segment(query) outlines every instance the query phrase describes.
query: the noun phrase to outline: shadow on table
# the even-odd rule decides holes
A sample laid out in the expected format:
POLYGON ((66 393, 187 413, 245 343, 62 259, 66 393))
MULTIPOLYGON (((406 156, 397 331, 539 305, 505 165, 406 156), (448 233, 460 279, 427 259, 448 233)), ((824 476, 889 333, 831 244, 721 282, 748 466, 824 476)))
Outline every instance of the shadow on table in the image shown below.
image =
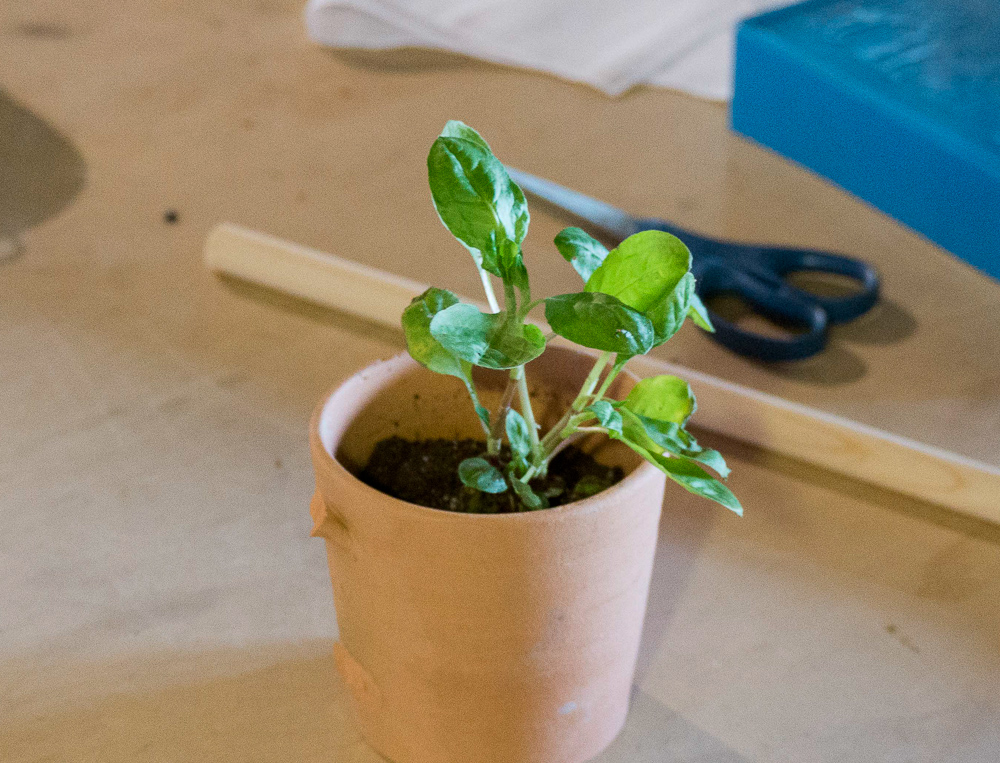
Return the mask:
POLYGON ((692 565, 708 533, 712 520, 711 510, 706 511, 704 500, 684 493, 668 482, 666 499, 660 523, 657 551, 652 572, 646 617, 638 657, 635 680, 637 684, 641 683, 651 668, 680 598, 686 589, 692 565))
POLYGON ((230 291, 238 296, 268 305, 284 312, 302 316, 313 322, 323 325, 335 325, 391 347, 396 347, 401 351, 405 349, 405 341, 401 330, 393 327, 387 326, 325 306, 319 305, 287 293, 224 273, 217 273, 218 280, 230 291))
MULTIPOLYGON (((0 759, 6 763, 91 760, 103 763, 133 763, 140 760, 326 763, 386 763, 363 742, 351 719, 347 693, 335 672, 329 641, 279 647, 126 658, 110 663, 77 662, 59 665, 37 657, 18 666, 0 665, 0 684, 13 689, 0 696, 0 759)), ((746 763, 722 743, 637 689, 624 731, 594 763, 653 763, 668 760, 677 763, 746 763)))
POLYGON ((867 367, 861 357, 841 344, 832 342, 816 355, 802 360, 779 362, 751 361, 759 368, 772 375, 809 384, 826 387, 838 386, 853 383, 863 378, 867 371, 867 367))
POLYGON ((913 335, 918 327, 916 319, 911 312, 898 302, 882 297, 872 310, 857 319, 831 327, 832 334, 837 340, 866 345, 888 345, 903 341, 913 335))
POLYGON ((633 693, 628 719, 620 735, 605 752, 593 759, 592 763, 749 763, 748 759, 737 753, 707 732, 687 721, 655 699, 637 689, 633 693))
POLYGON ((886 346, 904 341, 915 333, 917 326, 916 318, 899 303, 883 298, 870 312, 852 321, 830 327, 830 343, 819 354, 804 360, 781 363, 757 363, 760 367, 776 376, 822 386, 835 386, 852 383, 864 377, 867 367, 859 355, 850 349, 848 345, 886 346))
POLYGON ((428 48, 412 47, 401 47, 381 50, 370 50, 359 48, 328 48, 328 54, 353 68, 368 70, 383 73, 412 73, 455 70, 460 69, 477 69, 500 68, 496 64, 455 52, 428 48))
POLYGON ((11 675, 7 666, 0 666, 0 682, 25 695, 21 702, 10 701, 9 695, 0 699, 0 760, 7 762, 91 760, 106 763, 131 763, 142 760, 199 761, 274 761, 358 763, 382 763, 382 758, 363 744, 350 719, 346 692, 336 677, 329 642, 305 648, 288 645, 286 659, 272 649, 268 656, 237 650, 126 659, 110 664, 73 664, 60 671, 51 666, 11 675))
POLYGON ((78 194, 85 184, 86 168, 81 154, 66 136, 0 91, 0 261, 14 258, 21 250, 21 235, 28 229, 57 214, 78 194))

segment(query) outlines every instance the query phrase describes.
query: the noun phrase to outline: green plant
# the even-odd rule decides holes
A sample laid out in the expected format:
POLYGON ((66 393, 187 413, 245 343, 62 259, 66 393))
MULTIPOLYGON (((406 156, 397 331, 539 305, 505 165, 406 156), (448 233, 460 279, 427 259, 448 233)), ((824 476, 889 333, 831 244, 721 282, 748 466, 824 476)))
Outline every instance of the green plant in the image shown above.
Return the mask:
POLYGON ((463 461, 458 474, 465 485, 490 494, 513 490, 526 510, 547 507, 546 497, 533 491, 530 480, 544 475, 555 453, 581 437, 598 431, 625 444, 686 489, 742 514, 741 506, 731 491, 702 467, 709 467, 725 479, 730 472, 719 452, 701 447, 684 427, 697 405, 688 383, 674 375, 641 379, 624 400, 608 399, 607 391, 628 360, 668 341, 688 317, 703 328, 713 330, 706 310, 694 292, 690 250, 677 238, 661 231, 637 232, 611 251, 579 228, 565 228, 555 239, 556 248, 586 282, 583 291, 533 300, 521 246, 528 230, 529 214, 524 195, 478 132, 458 121, 449 121, 428 155, 429 180, 434 203, 442 222, 469 251, 480 273, 491 313, 463 303, 450 291, 432 287, 408 305, 401 318, 410 356, 433 371, 459 378, 468 390, 486 438, 486 454, 463 461), (554 334, 601 352, 575 400, 557 425, 540 437, 528 393, 525 365, 541 354, 554 334), (509 370, 510 381, 497 410, 491 414, 481 403, 471 374, 472 366, 509 370), (547 336, 526 319, 531 311, 541 305, 553 334, 547 336), (503 287, 503 307, 497 300, 491 276, 499 279, 503 287), (501 461, 501 445, 505 437, 511 450, 509 460, 501 461))

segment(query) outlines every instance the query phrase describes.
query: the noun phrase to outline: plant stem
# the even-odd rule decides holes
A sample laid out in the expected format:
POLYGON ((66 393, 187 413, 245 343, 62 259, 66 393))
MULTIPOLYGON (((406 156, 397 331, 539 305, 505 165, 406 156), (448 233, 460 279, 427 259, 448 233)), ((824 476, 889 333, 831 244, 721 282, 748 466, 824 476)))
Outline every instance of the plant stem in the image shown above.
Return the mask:
POLYGON ((488 434, 488 455, 496 455, 499 453, 506 422, 507 413, 510 409, 514 396, 517 391, 517 384, 512 374, 504 391, 499 405, 497 411, 497 416, 488 434))
MULTIPOLYGON (((500 309, 492 283, 488 272, 481 267, 478 267, 482 283, 490 310, 494 313, 499 313, 500 309)), ((487 446, 488 454, 495 455, 499 453, 501 444, 501 436, 493 433, 497 426, 491 427, 484 425, 483 425, 487 438, 487 446)), ((509 408, 509 399, 506 407, 501 406, 502 410, 501 416, 498 420, 498 427, 503 428, 507 408, 509 408)), ((513 395, 513 391, 511 391, 511 400, 513 395)))
POLYGON ((479 270, 484 289, 490 309, 494 313, 500 312, 499 305, 491 282, 487 271, 480 267, 479 270))
POLYGON ((594 402, 596 402, 602 399, 610 386, 621 370, 625 363, 619 363, 618 359, 616 356, 615 363, 612 368, 608 373, 598 391, 596 392, 594 402))
POLYGON ((571 409, 572 413, 577 413, 587 405, 588 398, 591 396, 603 370, 611 359, 612 352, 603 352, 598 358, 583 385, 579 394, 572 404, 571 409))
POLYGON ((504 280, 505 309, 509 320, 519 320, 517 317, 517 302, 515 288, 512 284, 504 280))
POLYGON ((601 373, 611 359, 612 353, 604 352, 599 357, 584 382, 580 392, 569 409, 544 437, 541 442, 541 447, 543 463, 551 459, 551 451, 562 438, 561 433, 568 423, 571 417, 584 408, 598 381, 601 373))
MULTIPOLYGON (((538 299, 524 304, 519 313, 519 319, 524 320, 532 309, 545 302, 545 299, 538 299)), ((553 331, 549 336, 549 338, 556 335, 553 331)))
POLYGON ((558 440, 561 431, 567 424, 574 411, 568 410, 563 416, 549 431, 541 440, 541 446, 543 457, 547 458, 550 450, 558 440))
POLYGON ((534 416, 529 394, 524 366, 522 365, 512 370, 511 375, 516 381, 521 402, 522 414, 528 426, 533 460, 538 462, 542 456, 538 434, 538 426, 534 416))
POLYGON ((565 448, 582 438, 584 435, 578 432, 574 432, 574 433, 561 440, 552 450, 547 457, 547 461, 549 462, 565 448))
POLYGON ((478 393, 470 373, 464 380, 466 387, 474 407, 476 410, 477 420, 479 420, 482 427, 487 438, 488 447, 492 447, 492 437, 490 428, 487 423, 482 420, 479 415, 479 409, 482 407, 478 393))

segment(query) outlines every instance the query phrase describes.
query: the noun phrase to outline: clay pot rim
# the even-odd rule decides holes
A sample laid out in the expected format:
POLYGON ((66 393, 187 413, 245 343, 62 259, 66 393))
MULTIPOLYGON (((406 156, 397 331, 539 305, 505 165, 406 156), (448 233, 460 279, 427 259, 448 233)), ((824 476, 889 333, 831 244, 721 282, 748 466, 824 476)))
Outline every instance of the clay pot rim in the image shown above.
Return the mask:
POLYGON ((417 368, 423 368, 404 351, 387 359, 379 359, 345 378, 323 396, 313 412, 309 423, 310 436, 318 442, 324 464, 343 477, 351 480, 362 493, 370 492, 373 497, 392 502, 401 511, 421 515, 426 519, 441 521, 522 522, 545 522, 567 520, 575 516, 605 509, 610 503, 614 505, 618 493, 625 493, 632 483, 651 476, 658 471, 655 466, 644 460, 618 483, 590 497, 547 509, 493 514, 457 512, 423 506, 393 497, 366 484, 350 471, 330 452, 319 433, 319 426, 323 413, 344 386, 367 371, 383 364, 409 362, 417 368))

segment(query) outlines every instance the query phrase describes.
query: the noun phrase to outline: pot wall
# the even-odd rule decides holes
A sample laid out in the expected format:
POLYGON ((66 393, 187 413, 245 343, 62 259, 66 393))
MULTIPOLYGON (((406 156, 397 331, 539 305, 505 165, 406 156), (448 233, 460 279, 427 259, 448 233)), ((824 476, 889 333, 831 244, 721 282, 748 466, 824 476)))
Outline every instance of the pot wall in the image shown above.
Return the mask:
MULTIPOLYGON (((361 483, 348 471, 361 465, 376 441, 394 433, 414 437, 482 435, 462 384, 429 372, 404 355, 369 367, 347 381, 318 408, 311 427, 311 444, 318 485, 313 501, 314 533, 326 539, 341 641, 335 647, 336 664, 349 688, 360 732, 375 749, 398 763, 493 762, 577 763, 598 754, 617 734, 625 719, 645 609, 665 478, 621 445, 604 441, 598 457, 632 471, 620 484, 589 499, 554 509, 516 514, 471 515, 434 510, 395 500, 361 483)), ((561 385, 563 393, 544 392, 535 397, 540 419, 551 421, 579 388, 594 359, 564 350, 552 349, 527 368, 532 385, 561 385)), ((477 380, 484 397, 498 396, 507 374, 486 372, 477 380)), ((623 394, 634 381, 624 376, 617 394, 623 394)))

